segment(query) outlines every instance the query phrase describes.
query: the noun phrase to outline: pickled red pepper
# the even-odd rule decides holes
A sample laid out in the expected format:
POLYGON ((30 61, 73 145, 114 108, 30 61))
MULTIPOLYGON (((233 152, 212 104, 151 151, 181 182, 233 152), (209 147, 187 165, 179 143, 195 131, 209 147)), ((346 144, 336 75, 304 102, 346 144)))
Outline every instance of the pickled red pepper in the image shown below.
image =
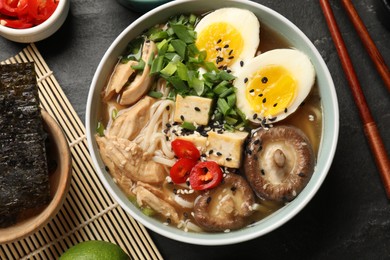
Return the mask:
POLYGON ((42 23, 48 19, 54 12, 58 4, 59 0, 0 0, 0 25, 6 26, 12 28, 20 29, 29 28, 42 23))

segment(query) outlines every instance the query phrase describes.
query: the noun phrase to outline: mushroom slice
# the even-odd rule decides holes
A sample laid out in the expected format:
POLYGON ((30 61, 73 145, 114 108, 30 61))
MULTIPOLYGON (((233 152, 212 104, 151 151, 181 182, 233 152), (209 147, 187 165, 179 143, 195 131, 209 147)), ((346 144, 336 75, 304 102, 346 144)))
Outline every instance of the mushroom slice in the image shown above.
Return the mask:
POLYGON ((215 188, 207 191, 196 200, 194 208, 194 217, 199 226, 208 231, 222 231, 238 229, 243 227, 246 223, 245 219, 253 213, 252 208, 255 201, 253 192, 244 178, 236 174, 228 173, 221 184, 215 188))
POLYGON ((135 78, 124 90, 121 96, 119 103, 122 105, 131 105, 138 101, 143 95, 145 95, 150 88, 152 84, 152 76, 149 75, 150 71, 150 66, 148 62, 151 58, 151 57, 157 53, 157 49, 156 45, 153 41, 147 40, 143 45, 142 54, 142 58, 145 62, 145 66, 142 74, 138 74, 135 78))
POLYGON ((315 161, 314 153, 311 145, 308 139, 302 131, 297 128, 290 126, 278 126, 268 129, 261 129, 255 132, 252 136, 246 151, 244 164, 245 174, 248 180, 258 197, 265 199, 276 201, 291 201, 299 194, 309 181, 314 171, 315 161))

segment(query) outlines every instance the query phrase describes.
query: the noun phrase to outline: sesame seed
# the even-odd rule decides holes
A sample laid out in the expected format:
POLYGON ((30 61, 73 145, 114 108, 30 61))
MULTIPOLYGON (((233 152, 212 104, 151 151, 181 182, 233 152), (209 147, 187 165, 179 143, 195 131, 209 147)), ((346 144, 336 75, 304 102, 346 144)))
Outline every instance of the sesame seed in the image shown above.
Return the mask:
POLYGON ((233 49, 232 49, 229 51, 229 55, 231 55, 233 53, 233 49))
POLYGON ((212 198, 210 197, 208 197, 206 201, 207 205, 208 204, 210 203, 212 198))
POLYGON ((229 46, 227 43, 224 47, 225 49, 230 47, 229 46))
POLYGON ((266 103, 266 99, 265 97, 262 101, 262 103, 266 103))
POLYGON ((215 51, 221 51, 222 50, 221 47, 219 47, 215 49, 217 50, 215 51))
POLYGON ((264 169, 261 169, 261 174, 264 175, 265 175, 265 173, 264 169))
POLYGON ((215 153, 218 155, 216 156, 221 156, 223 154, 219 152, 215 153))
POLYGON ((232 161, 232 158, 228 158, 230 157, 226 158, 226 161, 232 161))
POLYGON ((255 120, 256 119, 258 115, 256 114, 257 113, 253 114, 253 119, 255 120))
MULTIPOLYGON (((252 89, 248 92, 252 93, 256 90, 252 89)), ((246 79, 247 79, 247 78, 246 77, 246 79)), ((244 81, 245 83, 245 80, 244 81)))
POLYGON ((198 111, 198 112, 202 110, 198 107, 193 108, 196 110, 194 111, 198 111))
POLYGON ((268 78, 267 77, 263 77, 261 80, 263 84, 264 82, 264 84, 268 82, 268 78))
MULTIPOLYGON (((244 81, 244 83, 247 83, 248 82, 248 78, 245 78, 244 81)), ((251 89, 252 92, 255 90, 251 89)))
POLYGON ((244 65, 244 61, 240 61, 240 66, 243 67, 244 65))
POLYGON ((209 149, 209 154, 212 154, 213 152, 212 148, 210 151, 209 149))
POLYGON ((228 59, 234 59, 234 56, 229 56, 228 59))
POLYGON ((288 111, 288 109, 286 107, 284 110, 284 113, 287 113, 288 111))
POLYGON ((260 97, 261 97, 264 95, 262 94, 257 95, 260 97))
POLYGON ((183 115, 181 115, 180 118, 183 122, 185 119, 183 115))
POLYGON ((274 117, 267 119, 272 122, 276 120, 277 118, 278 117, 274 117))
POLYGON ((217 44, 221 43, 222 39, 219 39, 217 42, 217 44))
POLYGON ((272 106, 275 107, 279 104, 276 103, 272 106))
POLYGON ((223 61, 225 59, 223 57, 217 56, 216 58, 216 62, 217 64, 223 61))
POLYGON ((170 110, 170 106, 167 106, 166 109, 168 112, 170 110))
POLYGON ((234 186, 232 186, 231 189, 231 191, 234 191, 232 192, 236 191, 237 188, 234 186))

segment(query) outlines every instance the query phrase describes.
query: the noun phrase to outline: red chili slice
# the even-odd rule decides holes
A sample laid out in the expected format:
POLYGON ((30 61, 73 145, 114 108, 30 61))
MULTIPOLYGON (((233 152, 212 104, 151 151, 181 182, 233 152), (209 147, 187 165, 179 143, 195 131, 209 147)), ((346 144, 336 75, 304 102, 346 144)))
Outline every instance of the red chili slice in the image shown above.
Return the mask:
POLYGON ((178 158, 187 158, 191 159, 195 161, 199 159, 200 157, 200 153, 199 151, 193 143, 189 141, 180 139, 176 139, 171 143, 172 147, 172 148, 175 154, 178 158))
POLYGON ((190 174, 191 170, 196 164, 197 162, 191 159, 187 158, 181 158, 171 167, 170 172, 170 176, 173 182, 177 184, 184 183, 187 179, 190 174))
POLYGON ((210 189, 215 187, 222 181, 223 175, 222 171, 220 167, 216 162, 212 161, 204 161, 206 162, 201 162, 195 165, 192 169, 190 175, 190 181, 191 187, 195 190, 201 190, 210 189))
POLYGON ((23 29, 24 28, 28 28, 40 24, 49 18, 54 12, 58 4, 58 0, 0 0, 0 13, 2 20, 2 24, 8 27, 23 29))

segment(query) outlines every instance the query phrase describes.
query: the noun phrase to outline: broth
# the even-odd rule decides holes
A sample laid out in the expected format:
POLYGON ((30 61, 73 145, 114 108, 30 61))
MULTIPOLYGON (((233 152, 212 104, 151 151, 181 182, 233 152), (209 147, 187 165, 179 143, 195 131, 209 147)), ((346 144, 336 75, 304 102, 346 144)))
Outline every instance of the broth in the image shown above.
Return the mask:
MULTIPOLYGON (((154 184, 146 188, 150 190, 155 190, 155 195, 160 198, 164 197, 169 204, 174 207, 180 219, 177 227, 186 231, 203 232, 203 230, 188 225, 188 222, 197 224, 193 214, 193 205, 197 198, 204 191, 194 191, 188 192, 189 187, 188 182, 183 184, 174 184, 169 177, 160 183, 154 184)), ((318 87, 315 83, 313 88, 304 102, 295 113, 280 122, 275 123, 275 126, 288 124, 293 125, 302 130, 308 137, 315 153, 317 155, 322 133, 322 111, 318 87)), ((261 40, 258 52, 265 52, 269 50, 280 48, 290 48, 291 46, 286 39, 266 25, 261 24, 261 40)), ((245 226, 252 224, 264 218, 284 206, 285 202, 278 202, 268 201, 255 196, 257 208, 253 214, 245 219, 245 226)), ((115 96, 108 101, 102 101, 102 105, 98 117, 106 129, 110 128, 118 111, 125 110, 127 106, 122 106, 117 103, 117 96, 115 96)), ((124 180, 123 177, 113 174, 110 168, 110 173, 124 192, 134 201, 136 201, 135 194, 131 191, 137 181, 124 180)), ((168 225, 172 222, 171 218, 160 214, 155 214, 154 217, 160 219, 164 224, 168 225)), ((236 170, 226 169, 225 170, 234 172, 242 175, 243 169, 241 168, 236 170)), ((169 167, 164 167, 164 175, 169 176, 169 167)), ((165 130, 161 128, 161 133, 165 130)))

